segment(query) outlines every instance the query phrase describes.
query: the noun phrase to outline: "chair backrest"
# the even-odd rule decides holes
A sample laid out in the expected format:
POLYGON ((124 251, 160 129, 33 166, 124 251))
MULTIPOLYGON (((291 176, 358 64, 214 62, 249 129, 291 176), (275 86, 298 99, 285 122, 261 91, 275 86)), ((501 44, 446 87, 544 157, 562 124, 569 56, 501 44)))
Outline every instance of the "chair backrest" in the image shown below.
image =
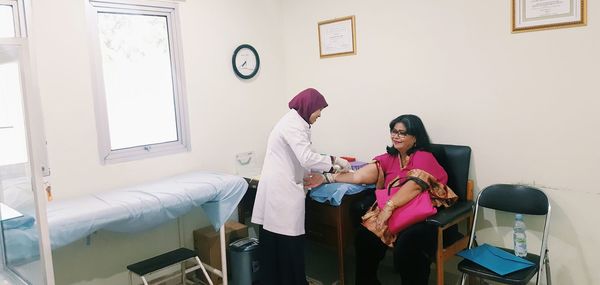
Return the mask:
POLYGON ((467 184, 470 164, 471 148, 468 146, 437 144, 431 144, 431 152, 448 174, 448 181, 447 185, 459 196, 459 200, 466 200, 467 196, 467 184))
POLYGON ((478 205, 484 207, 508 212, 535 215, 546 215, 548 212, 549 204, 548 199, 545 193, 538 189, 533 187, 523 185, 501 184, 497 184, 486 187, 482 191, 478 199, 478 205))

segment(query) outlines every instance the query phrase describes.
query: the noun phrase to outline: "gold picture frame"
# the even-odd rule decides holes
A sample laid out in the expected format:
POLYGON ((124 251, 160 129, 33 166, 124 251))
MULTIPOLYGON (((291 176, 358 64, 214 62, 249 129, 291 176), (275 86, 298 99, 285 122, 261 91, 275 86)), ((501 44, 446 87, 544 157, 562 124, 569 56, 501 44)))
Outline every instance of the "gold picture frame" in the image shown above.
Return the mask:
POLYGON ((581 26, 587 25, 587 0, 512 0, 512 32, 515 33, 553 29, 581 26))
POLYGON ((319 48, 320 58, 324 58, 349 55, 356 55, 355 15, 345 17, 322 21, 318 23, 319 48))

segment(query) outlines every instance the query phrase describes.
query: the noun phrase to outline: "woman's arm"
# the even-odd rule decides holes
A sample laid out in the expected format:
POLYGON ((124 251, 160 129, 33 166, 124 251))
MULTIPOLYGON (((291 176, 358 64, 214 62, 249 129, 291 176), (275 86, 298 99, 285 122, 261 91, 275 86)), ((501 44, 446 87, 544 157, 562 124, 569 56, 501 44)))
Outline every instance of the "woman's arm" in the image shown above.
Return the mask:
MULTIPOLYGON (((371 163, 366 165, 358 170, 354 172, 336 173, 330 176, 332 181, 328 181, 332 183, 337 182, 359 184, 372 184, 377 181, 378 171, 376 163, 371 163)), ((304 182, 305 188, 310 189, 317 187, 322 184, 327 182, 327 181, 324 175, 319 173, 312 173, 304 178, 304 182)))
POLYGON ((389 208, 393 211, 396 208, 404 205, 417 196, 422 190, 421 186, 412 180, 408 180, 408 181, 401 186, 401 187, 388 201, 385 208, 389 208))
POLYGON ((351 183, 356 184, 372 184, 377 181, 378 171, 376 163, 370 163, 354 172, 336 173, 332 175, 333 180, 335 180, 331 182, 351 183))
POLYGON ((415 182, 410 180, 401 186, 401 187, 388 201, 385 205, 380 213, 377 218, 377 228, 381 228, 387 221, 392 214, 395 209, 404 205, 410 201, 418 195, 422 190, 421 186, 415 182))

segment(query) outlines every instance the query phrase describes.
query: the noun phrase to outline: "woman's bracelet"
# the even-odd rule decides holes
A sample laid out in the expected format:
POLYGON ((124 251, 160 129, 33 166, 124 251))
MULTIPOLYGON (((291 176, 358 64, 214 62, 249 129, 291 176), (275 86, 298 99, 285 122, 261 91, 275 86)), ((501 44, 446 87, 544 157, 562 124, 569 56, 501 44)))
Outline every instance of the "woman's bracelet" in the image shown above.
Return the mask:
POLYGON ((396 204, 390 199, 386 202, 385 207, 387 208, 391 208, 389 209, 394 210, 396 208, 396 204))

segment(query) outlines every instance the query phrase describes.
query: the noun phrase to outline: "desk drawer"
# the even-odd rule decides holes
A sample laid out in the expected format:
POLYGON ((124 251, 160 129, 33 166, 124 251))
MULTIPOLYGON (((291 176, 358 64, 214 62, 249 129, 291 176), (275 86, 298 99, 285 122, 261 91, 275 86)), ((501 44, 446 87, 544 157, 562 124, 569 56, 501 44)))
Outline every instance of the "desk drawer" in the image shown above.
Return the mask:
POLYGON ((305 226, 306 231, 306 235, 308 239, 321 243, 328 246, 336 246, 338 242, 337 231, 336 227, 331 226, 322 224, 312 223, 307 223, 306 228, 305 226))
POLYGON ((311 200, 307 200, 306 207, 306 219, 310 223, 318 223, 332 226, 336 226, 340 222, 339 215, 341 215, 341 208, 330 205, 317 202, 311 200))

